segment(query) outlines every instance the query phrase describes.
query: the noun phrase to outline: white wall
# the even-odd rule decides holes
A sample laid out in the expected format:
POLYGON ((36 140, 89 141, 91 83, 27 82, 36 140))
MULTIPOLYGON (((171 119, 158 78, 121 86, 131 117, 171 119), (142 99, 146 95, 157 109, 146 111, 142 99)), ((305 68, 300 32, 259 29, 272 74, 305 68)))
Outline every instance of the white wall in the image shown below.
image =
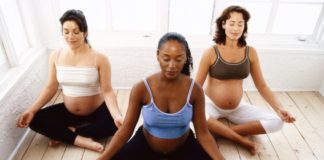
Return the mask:
MULTIPOLYGON (((287 50, 277 49, 279 50, 257 48, 258 54, 259 56, 264 77, 269 86, 274 90, 295 90, 299 91, 306 90, 319 90, 320 87, 324 78, 324 54, 320 54, 319 51, 287 50)), ((105 49, 101 48, 100 51, 106 53, 111 62, 112 70, 112 82, 114 87, 119 88, 129 88, 136 82, 154 72, 159 70, 156 58, 156 48, 147 48, 125 47, 123 48, 107 48, 105 49)), ((195 77, 195 73, 198 67, 200 55, 203 53, 204 49, 199 48, 195 49, 192 49, 194 64, 193 78, 195 77)), ((244 81, 244 89, 249 90, 254 90, 255 88, 253 82, 250 77, 244 81)))
POLYGON ((47 62, 48 57, 44 50, 38 51, 43 53, 35 53, 40 55, 30 63, 26 63, 26 65, 21 66, 13 70, 6 84, 1 90, 0 97, 0 123, 0 160, 7 159, 13 151, 17 145, 17 144, 26 130, 24 129, 16 128, 16 121, 18 116, 33 102, 40 92, 44 85, 46 80, 47 74, 47 62), (4 90, 7 93, 3 93, 4 90))

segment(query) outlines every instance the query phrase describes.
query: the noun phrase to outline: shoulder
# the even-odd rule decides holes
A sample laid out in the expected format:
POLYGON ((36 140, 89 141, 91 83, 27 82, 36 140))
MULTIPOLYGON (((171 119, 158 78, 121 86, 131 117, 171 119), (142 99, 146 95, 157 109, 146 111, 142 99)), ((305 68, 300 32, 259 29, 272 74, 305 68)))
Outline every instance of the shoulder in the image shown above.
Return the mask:
POLYGON ((141 80, 139 81, 133 85, 131 91, 130 96, 130 100, 132 100, 134 102, 143 103, 145 95, 146 92, 147 94, 147 90, 144 83, 144 80, 141 80))
POLYGON ((96 62, 100 68, 100 66, 104 66, 106 65, 110 66, 110 62, 106 54, 104 53, 99 52, 95 51, 93 51, 96 61, 96 62))
POLYGON ((108 56, 104 53, 96 51, 92 52, 94 53, 98 61, 99 60, 108 61, 108 56))
POLYGON ((60 55, 63 49, 57 49, 53 50, 50 54, 49 59, 51 62, 55 62, 57 59, 59 55, 59 53, 60 55))
POLYGON ((249 57, 252 62, 258 58, 257 52, 255 48, 251 46, 246 46, 249 47, 249 57))
POLYGON ((216 46, 212 46, 204 50, 203 55, 202 53, 201 61, 206 64, 212 64, 215 60, 217 57, 216 52, 215 54, 215 49, 214 47, 216 46))
POLYGON ((206 56, 211 56, 215 55, 215 45, 211 46, 209 48, 205 49, 203 55, 206 56))
POLYGON ((141 92, 145 91, 145 87, 144 80, 141 80, 139 81, 133 85, 131 90, 135 92, 141 92))

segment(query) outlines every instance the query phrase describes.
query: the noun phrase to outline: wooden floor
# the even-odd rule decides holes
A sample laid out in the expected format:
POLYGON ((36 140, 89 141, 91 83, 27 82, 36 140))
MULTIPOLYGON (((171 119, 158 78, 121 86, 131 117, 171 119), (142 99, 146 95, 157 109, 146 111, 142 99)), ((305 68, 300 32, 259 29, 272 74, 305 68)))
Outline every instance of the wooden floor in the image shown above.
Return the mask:
MULTIPOLYGON (((260 147, 257 155, 251 156, 249 152, 243 148, 225 139, 216 139, 220 150, 227 160, 239 160, 243 159, 254 160, 274 160, 278 159, 287 160, 294 160, 298 159, 305 160, 324 160, 324 99, 318 92, 275 92, 276 95, 285 108, 291 112, 296 116, 297 120, 294 124, 285 124, 283 129, 279 132, 270 134, 253 136, 253 140, 259 143, 260 147)), ((100 154, 81 148, 62 144, 57 147, 48 147, 48 138, 34 133, 25 138, 30 140, 26 140, 14 158, 18 160, 93 160, 100 154)), ((255 105, 262 107, 266 109, 270 109, 258 92, 247 92, 243 95, 245 100, 255 105)), ((129 90, 117 90, 116 92, 119 106, 124 114, 128 105, 129 90)), ((59 92, 51 102, 52 103, 57 103, 62 101, 62 97, 59 92)), ((101 141, 104 145, 110 139, 101 141)), ((224 123, 230 124, 226 121, 223 120, 224 123)))

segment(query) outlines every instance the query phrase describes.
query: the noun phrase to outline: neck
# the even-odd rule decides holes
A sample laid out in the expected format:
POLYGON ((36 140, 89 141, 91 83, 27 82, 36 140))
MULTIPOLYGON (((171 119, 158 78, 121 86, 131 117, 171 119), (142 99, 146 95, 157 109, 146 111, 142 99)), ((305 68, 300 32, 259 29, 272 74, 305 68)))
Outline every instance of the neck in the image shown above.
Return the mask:
POLYGON ((226 46, 233 49, 238 48, 238 41, 237 40, 233 40, 228 38, 226 38, 226 46))
POLYGON ((89 46, 88 44, 84 44, 82 45, 81 45, 75 48, 70 48, 70 52, 74 55, 85 53, 85 51, 86 51, 91 48, 89 46))
POLYGON ((172 84, 170 83, 175 83, 179 81, 181 77, 181 75, 179 75, 176 77, 172 79, 170 79, 166 77, 162 74, 162 72, 159 73, 159 78, 160 82, 165 83, 172 84))

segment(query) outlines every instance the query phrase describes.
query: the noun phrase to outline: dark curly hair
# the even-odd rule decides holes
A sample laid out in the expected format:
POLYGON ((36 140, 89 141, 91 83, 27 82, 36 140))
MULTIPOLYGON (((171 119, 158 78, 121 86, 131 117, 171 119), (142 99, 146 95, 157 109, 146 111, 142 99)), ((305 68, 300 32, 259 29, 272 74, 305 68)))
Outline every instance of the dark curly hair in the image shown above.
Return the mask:
MULTIPOLYGON (((74 21, 78 26, 81 32, 88 33, 88 27, 87 22, 85 16, 82 11, 74 9, 69 9, 71 10, 68 10, 63 14, 59 20, 62 26, 65 21, 74 21)), ((85 43, 89 44, 89 42, 86 35, 85 39, 85 43)))
POLYGON ((193 70, 193 62, 191 54, 187 40, 186 41, 185 37, 178 33, 174 32, 168 32, 160 38, 158 45, 157 53, 158 55, 158 50, 167 42, 171 40, 179 41, 178 42, 182 45, 186 52, 186 55, 187 59, 181 72, 183 74, 190 76, 191 70, 192 68, 193 70))
POLYGON ((244 23, 244 28, 242 36, 240 37, 238 41, 238 45, 242 47, 242 46, 246 46, 246 36, 248 28, 248 27, 247 23, 250 18, 250 15, 248 11, 244 8, 240 6, 229 6, 222 12, 221 16, 217 18, 216 23, 216 32, 214 37, 213 40, 215 42, 218 44, 224 44, 225 46, 226 40, 226 36, 225 31, 222 27, 226 20, 230 18, 230 14, 234 12, 237 12, 242 14, 243 15, 244 23))

